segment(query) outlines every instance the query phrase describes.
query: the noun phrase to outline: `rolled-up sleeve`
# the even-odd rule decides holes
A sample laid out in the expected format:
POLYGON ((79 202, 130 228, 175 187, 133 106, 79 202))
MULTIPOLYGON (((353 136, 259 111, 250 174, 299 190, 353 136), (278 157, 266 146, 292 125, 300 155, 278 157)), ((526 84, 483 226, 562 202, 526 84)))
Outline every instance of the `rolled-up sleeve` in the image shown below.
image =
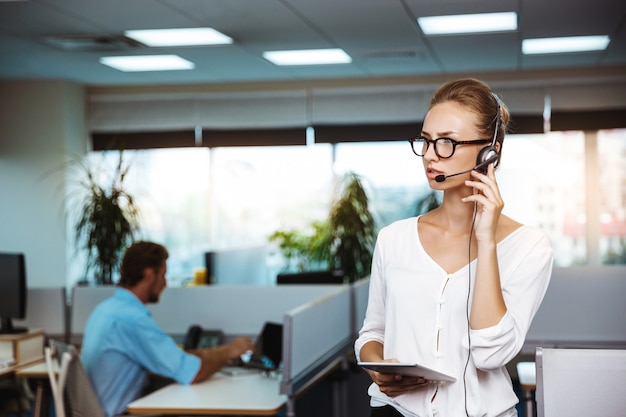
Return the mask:
POLYGON ((497 325, 488 328, 471 331, 471 345, 473 361, 476 367, 483 370, 491 370, 499 368, 505 365, 518 354, 524 343, 526 335, 534 317, 538 310, 548 287, 552 271, 553 261, 553 253, 551 243, 546 234, 539 229, 527 227, 527 232, 516 237, 517 241, 506 249, 508 253, 498 254, 499 258, 515 259, 517 256, 517 262, 508 262, 504 268, 501 264, 500 272, 503 295, 507 309, 506 313, 497 325))

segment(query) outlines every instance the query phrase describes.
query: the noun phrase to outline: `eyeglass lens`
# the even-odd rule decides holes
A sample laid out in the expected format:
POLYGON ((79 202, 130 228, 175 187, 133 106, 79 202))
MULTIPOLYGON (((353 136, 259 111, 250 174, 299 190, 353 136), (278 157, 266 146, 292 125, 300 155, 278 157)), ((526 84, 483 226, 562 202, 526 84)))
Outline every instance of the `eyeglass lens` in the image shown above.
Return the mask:
POLYGON ((414 139, 411 144, 413 148, 414 153, 419 156, 424 156, 428 149, 430 142, 433 142, 435 152, 439 157, 444 158, 448 158, 452 156, 454 152, 455 148, 454 143, 452 140, 445 138, 439 138, 435 140, 431 141, 424 138, 418 138, 420 137, 414 139))

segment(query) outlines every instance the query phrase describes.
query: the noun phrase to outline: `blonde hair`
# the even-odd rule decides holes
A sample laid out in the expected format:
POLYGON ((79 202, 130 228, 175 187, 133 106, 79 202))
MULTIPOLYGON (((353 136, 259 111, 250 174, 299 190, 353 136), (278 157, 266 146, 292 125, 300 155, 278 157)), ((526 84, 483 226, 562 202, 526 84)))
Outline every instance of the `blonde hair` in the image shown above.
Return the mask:
POLYGON ((431 99, 429 109, 438 104, 450 101, 455 102, 477 115, 478 120, 477 127, 481 134, 486 138, 493 138, 497 126, 496 142, 500 144, 499 154, 501 155, 502 151, 503 141, 509 125, 510 119, 510 115, 505 105, 486 83, 473 78, 465 78, 447 82, 438 88, 431 99))

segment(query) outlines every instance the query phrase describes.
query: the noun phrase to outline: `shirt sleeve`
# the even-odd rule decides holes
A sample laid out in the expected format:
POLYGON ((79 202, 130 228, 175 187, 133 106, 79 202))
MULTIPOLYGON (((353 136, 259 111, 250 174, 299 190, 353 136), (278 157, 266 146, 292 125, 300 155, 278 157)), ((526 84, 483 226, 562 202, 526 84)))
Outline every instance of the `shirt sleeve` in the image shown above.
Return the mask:
POLYGON ((129 347, 127 354, 131 356, 133 360, 140 364, 149 372, 173 379, 182 384, 191 384, 200 368, 200 358, 194 355, 189 354, 177 346, 173 339, 162 330, 149 315, 132 324, 127 322, 117 324, 126 327, 120 331, 129 347))
POLYGON ((373 254, 372 261, 372 266, 370 278, 368 301, 364 323, 359 333, 359 336, 355 342, 355 354, 358 360, 360 360, 360 350, 367 342, 375 340, 383 344, 384 340, 385 316, 385 307, 384 303, 385 297, 385 287, 382 275, 382 240, 379 232, 379 234, 373 254))
POLYGON ((539 229, 526 226, 523 232, 512 245, 505 250, 503 254, 498 253, 502 289, 507 311, 498 324, 488 328, 471 331, 471 346, 473 360, 477 368, 484 370, 492 370, 504 366, 518 354, 522 347, 527 333, 533 319, 540 306, 547 289, 551 277, 553 262, 553 253, 551 243, 546 234, 539 229))

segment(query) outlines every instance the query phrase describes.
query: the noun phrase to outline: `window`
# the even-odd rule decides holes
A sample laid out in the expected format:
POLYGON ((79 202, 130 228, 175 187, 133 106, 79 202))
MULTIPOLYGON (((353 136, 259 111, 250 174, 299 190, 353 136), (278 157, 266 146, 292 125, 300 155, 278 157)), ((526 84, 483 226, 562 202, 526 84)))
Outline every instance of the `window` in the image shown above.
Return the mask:
MULTIPOLYGON (((268 245, 268 236, 277 230, 305 228, 313 221, 326 219, 331 201, 334 177, 350 170, 360 175, 369 193, 371 209, 379 227, 417 213, 417 202, 431 191, 424 177, 421 160, 412 153, 406 141, 395 142, 326 144, 286 147, 273 146, 167 149, 127 151, 131 167, 127 178, 129 189, 141 208, 142 238, 157 241, 167 246, 170 252, 168 279, 170 285, 180 285, 192 276, 195 268, 204 267, 204 252, 253 247, 268 245)), ((538 135, 510 135, 506 140, 497 174, 505 205, 504 213, 521 222, 539 226, 551 236, 557 265, 566 266, 589 263, 616 262, 625 263, 626 217, 626 130, 609 130, 596 132, 556 132, 538 135)), ((274 275, 283 266, 275 251, 269 255, 266 267, 274 275)), ((114 164, 117 160, 117 153, 103 153, 114 164)))

